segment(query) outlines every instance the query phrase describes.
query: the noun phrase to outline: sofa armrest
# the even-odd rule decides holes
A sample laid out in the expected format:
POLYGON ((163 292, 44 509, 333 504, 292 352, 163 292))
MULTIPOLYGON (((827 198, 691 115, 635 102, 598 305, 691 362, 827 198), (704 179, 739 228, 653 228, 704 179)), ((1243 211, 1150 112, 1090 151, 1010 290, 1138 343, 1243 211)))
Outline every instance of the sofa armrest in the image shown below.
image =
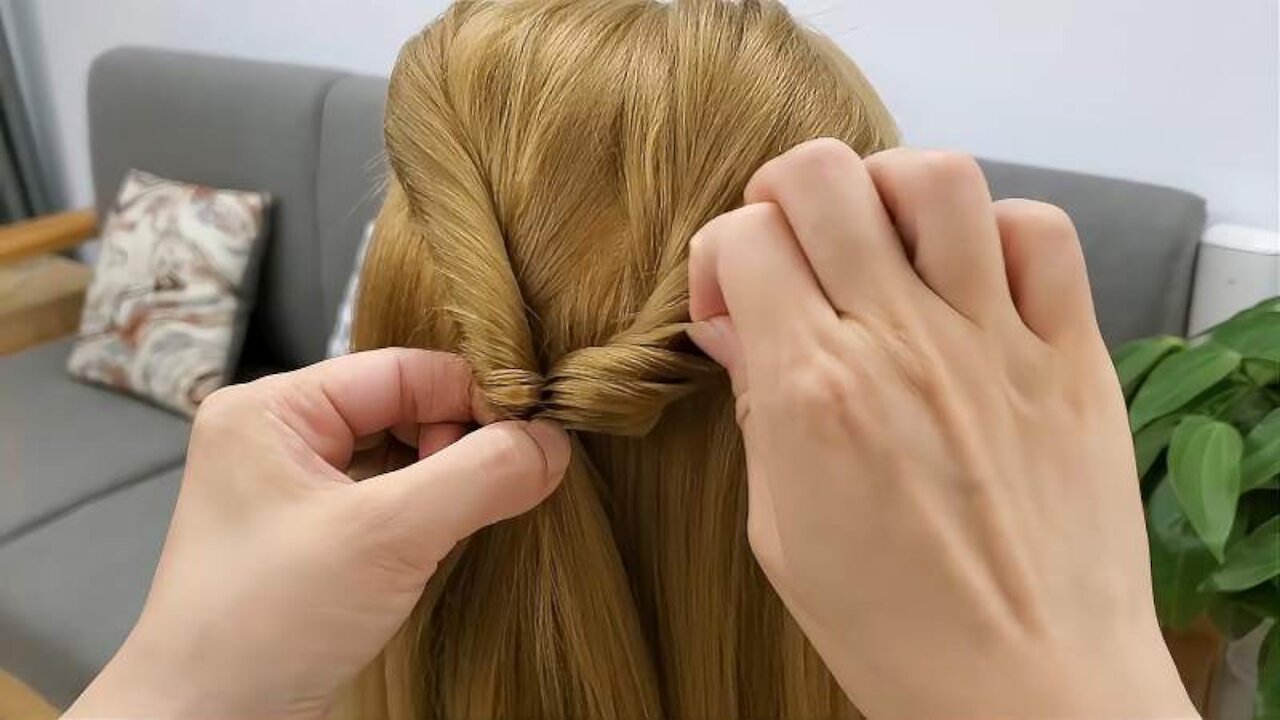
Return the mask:
POLYGON ((0 227, 0 265, 24 258, 72 248, 95 236, 97 232, 97 216, 92 208, 53 214, 0 227))

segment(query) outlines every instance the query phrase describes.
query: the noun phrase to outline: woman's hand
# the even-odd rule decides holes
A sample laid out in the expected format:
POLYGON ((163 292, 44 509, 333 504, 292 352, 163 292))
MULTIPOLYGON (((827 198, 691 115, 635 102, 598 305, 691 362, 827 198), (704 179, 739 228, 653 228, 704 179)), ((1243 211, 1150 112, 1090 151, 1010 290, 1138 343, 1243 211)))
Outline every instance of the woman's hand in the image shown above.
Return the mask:
POLYGON ((118 654, 68 713, 66 717, 220 717, 299 718, 323 716, 338 688, 371 661, 405 620, 438 563, 458 541, 484 526, 531 509, 555 489, 568 463, 570 450, 566 434, 552 422, 499 422, 462 436, 466 427, 483 413, 472 393, 469 368, 456 356, 417 350, 390 349, 358 354, 219 391, 206 400, 195 420, 181 492, 161 560, 141 618, 118 654), (356 483, 344 474, 358 450, 388 433, 417 448, 421 462, 356 483))
POLYGON ((695 239, 690 266, 692 336, 732 375, 749 462, 749 540, 764 571, 853 701, 872 718, 1189 718, 1195 716, 1159 635, 1154 613, 1139 491, 1123 399, 1094 317, 1081 249, 1070 219, 1058 208, 1029 201, 992 202, 982 172, 970 158, 896 149, 863 159, 837 140, 805 143, 759 170, 746 191, 746 206, 712 221, 695 239))

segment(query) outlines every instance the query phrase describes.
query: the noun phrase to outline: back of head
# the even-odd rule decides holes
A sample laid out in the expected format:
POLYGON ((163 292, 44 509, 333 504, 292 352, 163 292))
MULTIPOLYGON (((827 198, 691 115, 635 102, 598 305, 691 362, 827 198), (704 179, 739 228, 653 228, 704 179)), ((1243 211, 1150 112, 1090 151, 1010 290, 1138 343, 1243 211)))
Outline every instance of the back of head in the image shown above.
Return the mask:
POLYGON ((687 316, 686 264, 689 239, 702 224, 737 205, 750 174, 768 159, 809 138, 835 136, 865 155, 895 142, 893 123, 868 84, 832 43, 802 28, 773 0, 475 0, 459 2, 403 48, 391 80, 385 131, 391 171, 387 196, 363 275, 356 322, 357 347, 412 346, 458 351, 473 364, 477 386, 503 417, 553 417, 574 431, 574 459, 561 489, 536 511, 479 533, 441 565, 411 621, 362 680, 355 707, 364 715, 410 718, 846 717, 854 713, 758 571, 745 541, 745 469, 727 383, 682 335, 687 316))

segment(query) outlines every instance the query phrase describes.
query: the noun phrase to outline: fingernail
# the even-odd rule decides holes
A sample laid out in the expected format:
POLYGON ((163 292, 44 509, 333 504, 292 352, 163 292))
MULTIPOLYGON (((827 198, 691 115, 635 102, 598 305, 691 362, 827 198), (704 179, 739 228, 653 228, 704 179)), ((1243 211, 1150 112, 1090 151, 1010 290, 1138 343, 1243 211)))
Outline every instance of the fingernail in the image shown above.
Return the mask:
POLYGON ((721 337, 723 332, 709 319, 690 323, 686 330, 687 334, 694 343, 705 350, 704 343, 710 344, 714 344, 717 338, 721 337))
POLYGON ((548 472, 548 479, 558 483, 566 471, 570 461, 571 447, 567 433, 559 424, 553 421, 544 419, 535 419, 526 426, 526 431, 540 447, 546 461, 548 472))
POLYGON ((724 366, 730 349, 729 344, 730 340, 726 324, 728 319, 724 316, 718 316, 692 323, 686 331, 690 339, 705 353, 713 360, 724 366))

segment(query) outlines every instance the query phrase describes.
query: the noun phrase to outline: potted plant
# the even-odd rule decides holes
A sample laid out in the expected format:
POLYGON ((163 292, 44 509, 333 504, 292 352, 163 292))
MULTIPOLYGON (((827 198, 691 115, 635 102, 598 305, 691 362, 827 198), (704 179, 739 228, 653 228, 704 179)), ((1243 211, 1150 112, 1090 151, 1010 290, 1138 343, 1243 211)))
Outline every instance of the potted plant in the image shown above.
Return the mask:
POLYGON ((1280 717, 1280 528, 1280 298, 1269 299, 1193 338, 1157 337, 1130 342, 1112 355, 1126 397, 1147 520, 1157 614, 1188 688, 1203 713, 1207 713, 1212 667, 1220 661, 1223 643, 1265 633, 1258 661, 1254 716, 1260 720, 1280 717))

